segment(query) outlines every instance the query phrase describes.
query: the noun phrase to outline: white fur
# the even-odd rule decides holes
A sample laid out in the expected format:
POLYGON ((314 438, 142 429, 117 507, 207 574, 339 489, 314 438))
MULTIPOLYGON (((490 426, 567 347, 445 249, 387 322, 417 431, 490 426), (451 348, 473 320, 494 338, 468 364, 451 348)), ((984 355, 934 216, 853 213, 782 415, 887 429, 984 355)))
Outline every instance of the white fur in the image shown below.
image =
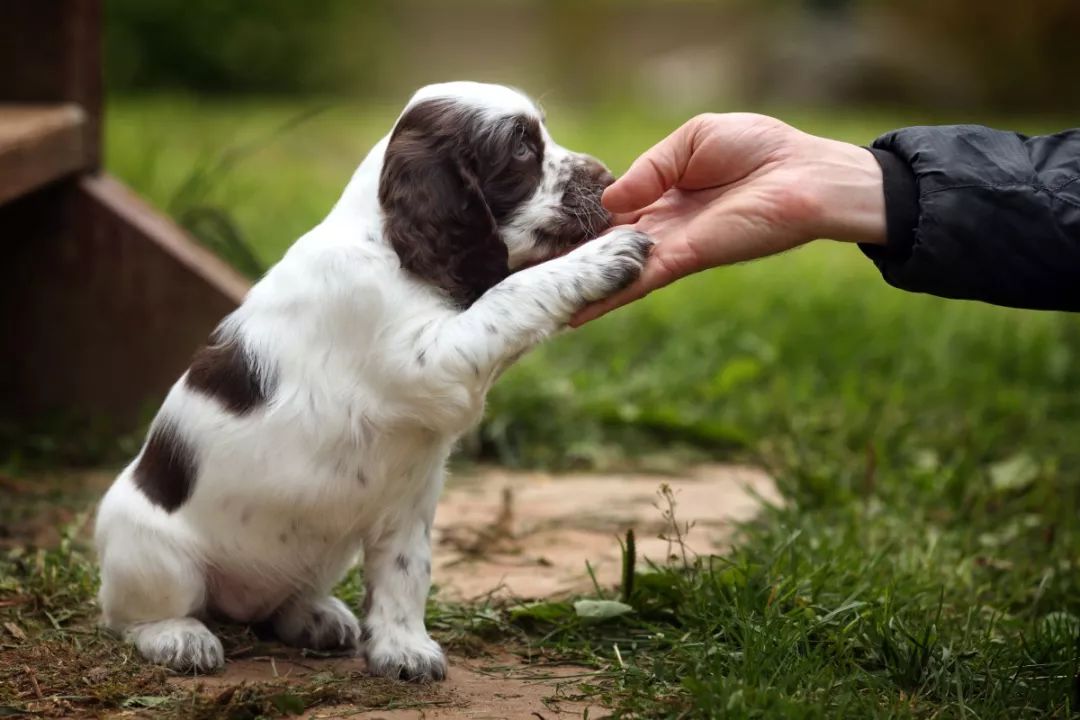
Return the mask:
MULTIPOLYGON (((513 274, 463 312, 451 306, 439 291, 404 273, 393 250, 383 241, 377 191, 386 138, 365 158, 330 215, 289 250, 223 323, 275 387, 265 406, 239 415, 179 380, 171 389, 153 425, 171 423, 194 451, 199 469, 192 496, 172 514, 149 501, 133 480, 134 462, 120 474, 100 505, 96 533, 102 572, 100 597, 106 624, 127 636, 148 659, 180 669, 212 670, 223 664, 221 644, 198 618, 212 612, 242 622, 270 619, 284 641, 315 647, 357 647, 361 632, 355 616, 329 593, 364 551, 367 592, 363 636, 370 668, 379 674, 425 679, 444 677, 447 663, 423 624, 430 579, 430 530, 444 476, 444 466, 455 440, 480 420, 487 391, 501 371, 524 352, 564 326, 576 310, 615 291, 616 279, 639 270, 649 243, 639 232, 615 231, 564 256, 513 274)), ((448 97, 484 108, 492 117, 523 112, 540 117, 531 100, 505 87, 453 82, 423 89, 413 98, 448 97)), ((559 202, 549 177, 503 233, 515 266, 538 257, 529 232, 559 202)), ((556 173, 571 154, 546 137, 545 176, 556 173)))

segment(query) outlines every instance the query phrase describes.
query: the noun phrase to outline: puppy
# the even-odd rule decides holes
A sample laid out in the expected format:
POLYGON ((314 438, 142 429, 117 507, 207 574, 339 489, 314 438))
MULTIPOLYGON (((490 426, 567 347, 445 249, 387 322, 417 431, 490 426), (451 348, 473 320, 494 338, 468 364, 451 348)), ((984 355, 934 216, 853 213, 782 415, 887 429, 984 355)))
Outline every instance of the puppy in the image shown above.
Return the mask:
POLYGON ((268 622, 283 642, 310 649, 362 651, 373 674, 412 680, 439 680, 448 672, 445 655, 425 630, 424 614, 431 573, 430 529, 454 441, 479 421, 490 384, 512 361, 564 326, 575 311, 626 286, 639 274, 653 242, 641 233, 622 228, 582 245, 610 224, 598 198, 613 178, 599 161, 556 145, 545 128, 543 114, 527 96, 502 86, 457 82, 424 87, 411 99, 390 133, 370 151, 327 218, 299 240, 219 326, 168 394, 137 457, 117 478, 101 504, 95 529, 102 581, 99 597, 107 626, 123 634, 149 660, 181 671, 211 671, 224 665, 222 644, 199 618, 213 616, 240 622, 268 622), (330 592, 363 552, 365 595, 362 621, 330 592))

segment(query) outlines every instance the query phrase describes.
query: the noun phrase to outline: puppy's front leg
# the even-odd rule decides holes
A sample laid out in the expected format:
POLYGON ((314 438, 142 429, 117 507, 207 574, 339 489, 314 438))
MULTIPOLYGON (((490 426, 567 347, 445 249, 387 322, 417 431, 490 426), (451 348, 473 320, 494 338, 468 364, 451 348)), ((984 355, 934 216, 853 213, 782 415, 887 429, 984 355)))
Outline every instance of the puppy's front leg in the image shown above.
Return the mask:
POLYGON ((647 234, 627 228, 621 228, 577 248, 568 254, 514 274, 491 289, 432 339, 449 363, 478 375, 501 368, 545 338, 563 328, 575 313, 590 303, 606 298, 634 281, 639 275, 654 243, 647 234))
POLYGON ((431 569, 430 533, 434 507, 416 514, 405 511, 398 521, 402 524, 387 529, 383 534, 365 545, 364 572, 366 591, 362 634, 369 672, 377 675, 412 681, 443 680, 447 673, 447 660, 440 647, 427 633, 424 622, 427 595, 430 587, 431 569))

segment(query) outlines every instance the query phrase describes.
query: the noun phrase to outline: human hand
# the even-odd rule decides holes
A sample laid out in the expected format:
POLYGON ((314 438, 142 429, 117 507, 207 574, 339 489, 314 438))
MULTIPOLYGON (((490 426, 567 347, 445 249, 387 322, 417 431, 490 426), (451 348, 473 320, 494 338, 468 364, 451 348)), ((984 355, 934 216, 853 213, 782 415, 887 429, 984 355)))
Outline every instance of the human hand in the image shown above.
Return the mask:
POLYGON ((613 213, 615 225, 630 225, 651 235, 657 242, 640 278, 621 292, 578 313, 570 324, 576 327, 685 276, 704 269, 775 254, 824 236, 854 242, 885 244, 885 208, 881 168, 871 153, 860 147, 807 134, 771 117, 737 113, 698 115, 637 159, 626 173, 605 191, 602 204, 613 213))

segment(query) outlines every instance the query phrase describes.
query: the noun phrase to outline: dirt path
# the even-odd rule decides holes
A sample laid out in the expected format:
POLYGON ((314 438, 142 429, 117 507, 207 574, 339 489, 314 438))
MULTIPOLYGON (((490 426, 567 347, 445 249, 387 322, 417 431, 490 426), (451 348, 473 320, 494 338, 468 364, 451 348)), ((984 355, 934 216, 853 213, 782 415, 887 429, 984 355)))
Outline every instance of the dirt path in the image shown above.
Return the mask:
POLYGON ((552 475, 490 469, 452 481, 440 503, 435 525, 434 580, 445 597, 468 599, 490 594, 523 599, 541 598, 588 590, 593 586, 584 562, 588 561, 602 586, 617 584, 621 566, 620 540, 629 527, 635 530, 639 557, 663 563, 669 556, 672 545, 658 536, 671 526, 664 516, 668 504, 658 491, 666 483, 677 505, 675 515, 680 526, 693 525, 687 544, 698 553, 722 550, 733 522, 752 518, 761 502, 778 502, 779 496, 771 480, 759 470, 740 466, 710 465, 699 467, 680 478, 627 474, 552 475))
MULTIPOLYGON (((301 716, 309 719, 354 718, 361 720, 493 720, 503 718, 559 718, 582 717, 587 710, 590 717, 602 717, 602 709, 575 698, 576 684, 596 673, 587 669, 570 666, 537 666, 524 663, 517 657, 507 654, 483 659, 452 657, 452 671, 446 682, 428 686, 399 685, 388 692, 385 686, 375 685, 370 696, 363 698, 367 705, 383 706, 389 709, 359 709, 354 705, 332 704, 319 706, 301 716)), ((272 682, 280 687, 311 680, 319 674, 333 673, 337 677, 363 677, 365 664, 358 659, 315 660, 297 656, 293 661, 275 655, 273 662, 268 658, 254 658, 230 661, 224 674, 198 679, 177 679, 174 684, 210 696, 219 696, 238 686, 272 682)))

